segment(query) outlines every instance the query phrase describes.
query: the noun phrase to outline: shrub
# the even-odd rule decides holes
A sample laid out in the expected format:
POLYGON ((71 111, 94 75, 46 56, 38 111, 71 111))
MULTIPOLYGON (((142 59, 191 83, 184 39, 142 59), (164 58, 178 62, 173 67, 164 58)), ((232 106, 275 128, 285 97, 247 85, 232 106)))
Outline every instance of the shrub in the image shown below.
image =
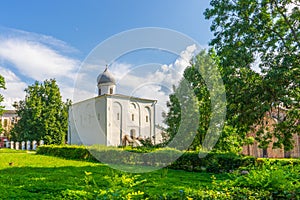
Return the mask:
POLYGON ((88 150, 87 150, 85 146, 79 146, 71 145, 73 146, 67 145, 45 145, 37 148, 37 154, 41 154, 46 155, 61 157, 69 159, 91 160, 95 160, 88 150))
POLYGON ((144 192, 140 191, 137 187, 142 184, 147 180, 143 179, 140 179, 140 176, 138 175, 133 176, 123 175, 116 174, 111 176, 104 176, 104 180, 106 187, 104 188, 99 187, 93 177, 91 172, 85 172, 86 174, 85 181, 86 185, 86 189, 88 193, 92 198, 90 199, 144 199, 144 192))
POLYGON ((253 157, 247 157, 239 155, 232 153, 221 153, 211 152, 207 154, 205 158, 199 158, 199 152, 193 152, 187 152, 182 155, 179 159, 170 166, 170 168, 179 169, 183 169, 193 171, 204 171, 216 173, 223 172, 228 172, 228 171, 236 169, 243 166, 254 165, 255 163, 255 158, 253 157))
POLYGON ((46 145, 38 148, 37 153, 42 154, 62 157, 70 159, 98 160, 104 163, 117 164, 131 164, 147 166, 164 166, 169 165, 169 168, 174 169, 180 169, 190 171, 204 171, 216 173, 225 172, 236 169, 240 167, 247 166, 255 164, 255 158, 251 157, 247 157, 231 153, 226 153, 210 152, 203 158, 199 159, 199 152, 192 151, 188 151, 183 154, 178 150, 170 148, 164 148, 155 150, 147 148, 126 148, 124 149, 115 147, 111 147, 96 145, 87 148, 83 146, 77 146, 73 145, 69 146, 64 146, 46 145))
POLYGON ((251 190, 261 190, 266 191, 275 199, 296 199, 300 194, 300 165, 295 166, 289 165, 282 166, 278 164, 271 165, 265 165, 258 168, 254 168, 250 170, 249 174, 241 176, 242 175, 232 175, 233 180, 227 180, 224 184, 228 187, 232 187, 247 188, 251 190))
POLYGON ((276 159, 260 158, 258 158, 256 164, 257 162, 257 166, 268 166, 277 165, 282 166, 291 165, 295 166, 296 165, 300 165, 300 159, 292 158, 276 159))

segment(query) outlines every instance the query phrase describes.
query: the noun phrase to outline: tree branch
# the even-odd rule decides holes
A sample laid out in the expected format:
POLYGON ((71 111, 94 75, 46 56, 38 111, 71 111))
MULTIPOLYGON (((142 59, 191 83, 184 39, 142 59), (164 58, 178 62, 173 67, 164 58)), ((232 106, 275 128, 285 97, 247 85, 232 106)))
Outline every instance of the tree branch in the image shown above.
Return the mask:
POLYGON ((279 7, 279 6, 276 0, 272 2, 275 2, 275 5, 277 9, 280 14, 284 19, 285 23, 286 22, 290 29, 295 40, 298 44, 300 46, 299 40, 297 36, 296 32, 292 26, 286 15, 281 11, 281 7, 279 7))

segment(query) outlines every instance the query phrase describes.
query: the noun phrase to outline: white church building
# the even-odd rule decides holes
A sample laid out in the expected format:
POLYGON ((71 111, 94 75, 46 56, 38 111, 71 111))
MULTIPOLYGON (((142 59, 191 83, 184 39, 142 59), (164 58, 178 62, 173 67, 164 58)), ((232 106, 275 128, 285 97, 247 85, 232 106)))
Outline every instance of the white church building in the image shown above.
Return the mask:
POLYGON ((137 146, 141 145, 140 140, 150 138, 155 144, 155 108, 156 100, 139 98, 120 94, 116 94, 116 81, 106 67, 105 71, 97 77, 98 96, 74 104, 69 108, 68 131, 68 144, 82 144, 87 145, 100 144, 108 146, 116 146, 133 145, 137 146))

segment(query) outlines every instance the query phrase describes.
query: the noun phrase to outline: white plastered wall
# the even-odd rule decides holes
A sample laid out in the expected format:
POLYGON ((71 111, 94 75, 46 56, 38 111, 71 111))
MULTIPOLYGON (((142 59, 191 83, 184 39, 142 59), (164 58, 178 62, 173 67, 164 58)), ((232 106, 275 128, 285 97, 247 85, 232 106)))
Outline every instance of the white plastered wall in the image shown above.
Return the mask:
POLYGON ((69 110, 69 117, 68 144, 82 144, 86 145, 101 144, 106 145, 106 113, 107 115, 106 108, 106 103, 105 98, 96 98, 89 99, 72 105, 69 110))

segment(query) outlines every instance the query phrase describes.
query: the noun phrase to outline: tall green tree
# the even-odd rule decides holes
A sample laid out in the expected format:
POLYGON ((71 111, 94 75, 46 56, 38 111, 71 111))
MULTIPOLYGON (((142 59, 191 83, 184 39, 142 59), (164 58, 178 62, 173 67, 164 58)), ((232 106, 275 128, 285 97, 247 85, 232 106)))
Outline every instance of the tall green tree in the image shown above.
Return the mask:
POLYGON ((300 132, 299 120, 300 112, 299 94, 300 80, 300 16, 299 1, 293 0, 212 0, 210 4, 211 8, 207 9, 204 14, 206 18, 212 20, 211 31, 215 34, 210 44, 220 59, 220 64, 223 69, 223 76, 227 91, 228 107, 228 119, 240 132, 244 133, 248 131, 252 125, 261 124, 261 130, 257 132, 257 138, 265 149, 273 136, 277 137, 276 147, 284 146, 285 150, 289 150, 293 147, 292 134, 300 132), (271 115, 278 113, 277 117, 278 121, 273 130, 269 130, 263 124, 263 118, 267 111, 271 115), (252 70, 255 62, 262 72, 258 73, 252 70), (282 108, 288 108, 284 112, 285 117, 279 117, 282 112, 282 108))
MULTIPOLYGON (((225 93, 218 66, 210 54, 203 50, 190 61, 190 66, 185 69, 183 77, 176 89, 174 86, 174 93, 169 96, 169 101, 167 104, 169 111, 165 119, 165 123, 169 126, 166 130, 170 137, 171 141, 175 135, 182 132, 188 135, 192 135, 194 138, 190 147, 190 149, 200 149, 212 150, 209 148, 214 147, 219 137, 223 137, 219 133, 223 126, 222 125, 226 111, 226 102, 225 93), (182 116, 183 110, 187 110, 188 115, 182 116), (184 95, 188 100, 183 100, 184 95), (218 126, 220 130, 216 130, 218 126), (189 132, 193 132, 193 134, 189 134, 189 132)), ((226 150, 232 149, 232 144, 234 144, 227 141, 219 142, 216 147, 217 149, 226 150)))
POLYGON ((16 109, 20 119, 13 129, 12 131, 14 140, 44 140, 46 144, 64 144, 66 136, 68 127, 67 121, 68 115, 68 107, 70 104, 70 100, 65 103, 62 100, 62 99, 58 85, 56 83, 55 79, 49 79, 51 80, 46 80, 42 83, 36 82, 25 90, 26 93, 25 100, 19 102, 15 104, 16 109))

